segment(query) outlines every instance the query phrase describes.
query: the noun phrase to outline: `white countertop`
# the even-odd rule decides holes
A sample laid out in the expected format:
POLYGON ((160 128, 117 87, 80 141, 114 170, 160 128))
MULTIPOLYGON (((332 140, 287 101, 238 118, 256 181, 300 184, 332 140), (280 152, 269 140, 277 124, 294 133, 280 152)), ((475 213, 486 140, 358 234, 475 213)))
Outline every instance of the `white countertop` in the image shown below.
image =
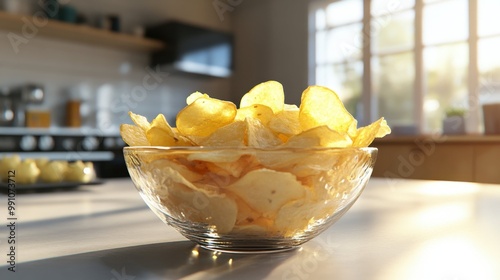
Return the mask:
POLYGON ((16 195, 16 272, 7 271, 8 238, 10 234, 7 217, 7 194, 0 195, 0 279, 111 279, 115 280, 164 279, 376 279, 384 280, 401 279, 477 280, 500 279, 500 185, 451 182, 404 180, 393 182, 373 177, 364 193, 348 213, 324 233, 296 250, 279 253, 255 255, 218 254, 199 248, 163 223, 145 205, 129 179, 112 180, 102 185, 86 186, 62 192, 26 193, 16 195))

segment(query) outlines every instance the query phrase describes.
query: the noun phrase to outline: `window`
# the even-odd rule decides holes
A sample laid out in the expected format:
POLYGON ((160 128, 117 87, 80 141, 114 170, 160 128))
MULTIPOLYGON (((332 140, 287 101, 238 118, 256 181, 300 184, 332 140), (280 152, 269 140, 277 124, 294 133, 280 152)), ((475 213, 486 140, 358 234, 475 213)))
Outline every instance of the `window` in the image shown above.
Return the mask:
POLYGON ((332 0, 311 2, 310 42, 312 47, 310 65, 310 83, 327 86, 337 91, 351 113, 364 125, 381 116, 385 116, 395 133, 428 133, 441 131, 443 119, 448 108, 468 108, 467 123, 469 132, 480 132, 482 128, 481 105, 487 103, 500 102, 500 55, 496 54, 500 47, 500 17, 496 14, 500 9, 500 0, 332 0))

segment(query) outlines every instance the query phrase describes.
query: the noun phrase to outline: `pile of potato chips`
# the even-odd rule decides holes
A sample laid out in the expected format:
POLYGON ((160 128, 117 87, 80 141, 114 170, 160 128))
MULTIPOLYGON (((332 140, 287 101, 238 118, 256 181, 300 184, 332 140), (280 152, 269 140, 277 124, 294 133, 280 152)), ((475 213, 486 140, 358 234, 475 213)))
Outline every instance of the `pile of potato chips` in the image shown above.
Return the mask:
POLYGON ((367 147, 374 139, 390 133, 390 129, 383 118, 365 127, 357 128, 357 122, 345 108, 335 92, 325 87, 311 86, 303 92, 300 107, 284 103, 283 85, 273 80, 256 86, 243 96, 239 108, 233 103, 213 98, 198 92, 191 94, 187 99, 187 106, 178 113, 175 128, 170 126, 161 113, 150 122, 144 117, 130 112, 131 118, 135 125, 122 124, 120 128, 123 140, 130 146, 203 146, 202 149, 175 150, 152 147, 124 150, 130 174, 135 183, 149 199, 176 220, 208 224, 215 233, 237 233, 272 236, 292 236, 308 230, 331 216, 351 198, 354 189, 368 180, 374 160, 372 153, 356 147, 367 147), (321 149, 321 147, 338 148, 342 149, 321 149))
POLYGON ((159 114, 151 123, 144 117, 130 112, 130 116, 136 125, 122 124, 120 130, 124 141, 130 146, 182 146, 241 147, 245 146, 260 148, 283 147, 366 147, 377 137, 382 137, 390 133, 390 129, 383 118, 365 127, 357 128, 357 122, 351 114, 347 111, 342 102, 335 92, 327 88, 319 86, 310 86, 303 92, 300 107, 283 103, 285 97, 282 85, 274 80, 257 85, 242 97, 239 110, 234 103, 213 98, 198 92, 191 94, 187 99, 187 106, 178 113, 176 123, 176 129, 170 126, 163 115, 159 114))

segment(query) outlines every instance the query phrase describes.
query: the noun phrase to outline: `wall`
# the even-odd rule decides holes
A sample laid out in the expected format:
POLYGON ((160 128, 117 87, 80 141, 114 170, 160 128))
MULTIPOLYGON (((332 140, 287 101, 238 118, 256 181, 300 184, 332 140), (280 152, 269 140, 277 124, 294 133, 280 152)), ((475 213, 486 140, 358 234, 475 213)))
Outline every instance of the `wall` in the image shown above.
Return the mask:
MULTIPOLYGON (((228 99, 230 92, 230 79, 221 79, 165 73, 156 74, 156 87, 144 90, 143 79, 152 73, 147 69, 148 61, 148 54, 122 51, 118 50, 44 38, 36 35, 25 44, 19 46, 19 53, 15 52, 7 37, 7 32, 0 31, 0 86, 10 87, 29 82, 41 83, 45 86, 47 95, 44 104, 30 107, 51 110, 53 114, 52 126, 64 126, 64 103, 75 95, 84 100, 82 111, 85 126, 96 126, 106 130, 116 130, 120 122, 129 122, 126 113, 129 109, 152 118, 161 111, 172 122, 177 111, 184 106, 185 98, 191 93, 197 90, 202 90, 216 97, 228 99)), ((123 30, 128 32, 138 25, 156 24, 168 19, 177 19, 221 30, 231 30, 231 19, 228 15, 221 19, 212 5, 212 1, 198 0, 185 1, 167 0, 124 1, 120 0, 65 0, 64 2, 75 6, 77 10, 89 16, 89 21, 95 21, 97 16, 111 13, 120 15, 123 30)), ((35 5, 34 12, 41 9, 35 5)))
POLYGON ((232 84, 233 100, 237 100, 255 84, 272 79, 281 82, 284 86, 286 97, 286 102, 292 104, 299 104, 302 91, 308 86, 308 1, 264 0, 246 0, 234 9, 232 17, 236 38, 236 69, 232 84))

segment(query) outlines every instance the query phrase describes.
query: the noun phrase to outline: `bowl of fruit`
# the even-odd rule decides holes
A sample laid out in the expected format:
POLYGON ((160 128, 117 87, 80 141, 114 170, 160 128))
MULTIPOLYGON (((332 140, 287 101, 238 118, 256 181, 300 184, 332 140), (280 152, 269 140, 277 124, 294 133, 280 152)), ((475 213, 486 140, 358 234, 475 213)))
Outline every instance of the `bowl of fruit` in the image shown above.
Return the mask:
POLYGON ((358 128, 356 121, 345 108, 335 92, 323 87, 312 86, 304 90, 300 106, 284 104, 283 88, 278 82, 270 81, 256 86, 243 96, 239 108, 233 103, 216 99, 197 92, 188 97, 187 106, 178 113, 175 127, 171 126, 161 113, 150 122, 144 117, 130 112, 133 124, 121 124, 121 134, 128 147, 124 147, 124 155, 130 176, 143 200, 158 217, 187 238, 208 249, 233 252, 274 252, 295 248, 310 240, 332 225, 345 214, 361 194, 370 178, 377 155, 377 148, 368 147, 375 138, 384 136, 391 131, 383 118, 367 126, 358 128))

